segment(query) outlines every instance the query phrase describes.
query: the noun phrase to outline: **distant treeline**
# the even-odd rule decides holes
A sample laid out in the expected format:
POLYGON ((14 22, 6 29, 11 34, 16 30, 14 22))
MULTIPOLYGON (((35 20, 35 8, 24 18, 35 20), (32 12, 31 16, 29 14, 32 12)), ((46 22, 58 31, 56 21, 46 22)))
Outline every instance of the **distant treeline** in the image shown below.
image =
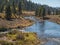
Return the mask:
POLYGON ((35 14, 38 16, 42 16, 49 15, 60 15, 60 8, 56 8, 50 7, 46 5, 41 5, 40 7, 36 8, 35 14))
POLYGON ((40 15, 44 16, 42 15, 60 15, 60 8, 56 8, 50 7, 46 5, 42 5, 34 3, 29 0, 30 1, 24 0, 0 0, 0 13, 4 11, 5 11, 5 12, 7 16, 8 17, 12 16, 11 15, 12 12, 13 14, 18 13, 20 15, 22 12, 22 10, 33 11, 37 12, 35 14, 40 16, 40 15), (9 16, 7 15, 10 15, 10 16, 9 16))
MULTIPOLYGON (((9 1, 8 5, 10 2, 11 7, 13 5, 13 1, 14 1, 14 4, 17 9, 17 5, 19 4, 20 1, 21 3, 22 10, 35 11, 37 8, 42 6, 42 5, 33 3, 33 2, 25 0, 12 0, 8 0, 9 1)), ((57 8, 53 8, 46 5, 43 5, 45 8, 47 13, 48 11, 49 15, 51 13, 55 14, 59 14, 60 12, 60 10, 57 8)), ((1 0, 0 1, 0 11, 4 10, 5 5, 7 4, 7 0, 1 0)))
POLYGON ((14 1, 14 4, 16 8, 17 8, 17 7, 20 1, 21 3, 22 10, 24 10, 35 11, 37 7, 41 6, 40 5, 33 3, 30 1, 24 0, 0 0, 0 10, 4 10, 5 6, 8 4, 10 4, 10 6, 13 6, 13 1, 14 1), (9 3, 6 2, 9 1, 9 3))

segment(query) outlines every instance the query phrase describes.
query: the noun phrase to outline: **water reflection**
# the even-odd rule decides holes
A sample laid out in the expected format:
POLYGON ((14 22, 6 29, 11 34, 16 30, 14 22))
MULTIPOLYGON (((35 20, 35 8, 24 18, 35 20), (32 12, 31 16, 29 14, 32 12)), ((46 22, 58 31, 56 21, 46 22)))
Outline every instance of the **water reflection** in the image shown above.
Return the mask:
POLYGON ((43 39, 44 42, 45 39, 48 40, 47 42, 42 45, 60 45, 60 25, 57 24, 46 20, 41 22, 41 21, 38 20, 34 17, 25 17, 28 19, 34 20, 35 22, 36 23, 31 26, 25 28, 25 31, 32 32, 36 32, 39 38, 43 39), (54 38, 54 39, 53 40, 53 38, 54 38), (59 39, 58 40, 58 38, 59 38, 59 39))
POLYGON ((40 27, 40 31, 41 35, 39 36, 43 37, 44 36, 45 28, 44 29, 45 25, 45 21, 42 21, 40 27))
POLYGON ((57 24, 46 20, 41 22, 42 21, 40 21, 34 17, 26 17, 24 18, 30 19, 36 21, 34 22, 36 23, 31 26, 25 28, 26 31, 31 32, 36 32, 37 33, 39 37, 60 37, 60 25, 57 24))

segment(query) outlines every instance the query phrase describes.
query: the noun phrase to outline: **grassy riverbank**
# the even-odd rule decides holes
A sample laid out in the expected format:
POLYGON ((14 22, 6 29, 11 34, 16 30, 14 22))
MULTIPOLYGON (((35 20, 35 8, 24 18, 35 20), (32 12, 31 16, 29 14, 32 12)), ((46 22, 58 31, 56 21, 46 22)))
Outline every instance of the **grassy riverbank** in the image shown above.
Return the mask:
POLYGON ((32 25, 34 22, 31 20, 25 19, 21 17, 18 19, 12 19, 12 21, 9 21, 5 19, 1 19, 0 17, 0 28, 4 27, 5 28, 21 28, 32 25))
POLYGON ((40 39, 38 39, 36 33, 30 32, 23 32, 15 30, 14 30, 12 31, 11 31, 5 34, 0 34, 0 45, 37 45, 41 43, 40 39))
POLYGON ((34 10, 33 12, 26 11, 22 11, 22 14, 20 15, 15 15, 17 14, 13 15, 12 13, 11 19, 12 17, 11 21, 5 19, 5 13, 0 13, 0 28, 21 28, 29 26, 33 24, 34 22, 34 21, 27 19, 26 20, 23 16, 26 14, 27 15, 31 14, 32 16, 34 14, 34 10))
POLYGON ((45 19, 43 20, 43 18, 38 16, 36 16, 37 19, 41 21, 42 21, 47 20, 54 22, 58 24, 60 24, 60 16, 58 15, 49 15, 45 16, 45 19))
POLYGON ((45 17, 49 18, 47 19, 58 24, 60 24, 60 16, 58 15, 49 15, 51 16, 48 15, 45 17))

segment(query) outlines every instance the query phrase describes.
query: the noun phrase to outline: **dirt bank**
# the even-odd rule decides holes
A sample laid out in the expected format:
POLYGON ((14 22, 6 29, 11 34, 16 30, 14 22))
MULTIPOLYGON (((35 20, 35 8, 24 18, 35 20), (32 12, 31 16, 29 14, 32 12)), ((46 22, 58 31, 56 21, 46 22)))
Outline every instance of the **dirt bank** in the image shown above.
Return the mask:
POLYGON ((18 19, 12 19, 12 21, 9 21, 5 19, 1 19, 0 17, 0 29, 1 27, 8 28, 21 28, 32 25, 33 23, 33 21, 26 19, 25 19, 21 17, 18 19))
POLYGON ((50 18, 47 20, 49 20, 58 24, 60 24, 60 16, 58 15, 50 15, 49 17, 49 15, 45 17, 50 18))

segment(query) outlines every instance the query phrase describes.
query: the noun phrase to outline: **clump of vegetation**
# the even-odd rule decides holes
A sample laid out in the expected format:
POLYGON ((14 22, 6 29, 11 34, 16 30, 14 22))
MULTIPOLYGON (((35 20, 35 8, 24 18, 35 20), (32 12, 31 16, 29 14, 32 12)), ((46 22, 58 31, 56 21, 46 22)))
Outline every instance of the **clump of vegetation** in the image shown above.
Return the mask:
POLYGON ((16 40, 24 40, 25 38, 23 34, 19 34, 16 36, 16 40))
POLYGON ((19 1, 18 8, 19 15, 23 13, 22 12, 21 1, 20 3, 19 1))
POLYGON ((11 42, 0 40, 0 45, 15 45, 11 42))
POLYGON ((5 37, 7 39, 2 39, 2 41, 0 36, 0 44, 3 45, 36 45, 40 44, 40 39, 39 41, 35 33, 30 33, 32 32, 27 33, 26 31, 26 33, 18 31, 17 32, 14 30, 16 33, 14 33, 11 31, 6 34, 6 36, 1 37, 4 38, 5 37), (12 35, 12 33, 13 33, 13 34, 12 35))
POLYGON ((17 34, 18 33, 20 32, 16 30, 12 30, 8 32, 8 34, 13 35, 17 34))
POLYGON ((1 29, 0 27, 0 32, 8 31, 7 30, 7 28, 2 27, 1 29))
POLYGON ((11 11, 10 5, 7 5, 5 13, 6 13, 6 19, 9 20, 11 19, 11 14, 12 16, 11 11))

